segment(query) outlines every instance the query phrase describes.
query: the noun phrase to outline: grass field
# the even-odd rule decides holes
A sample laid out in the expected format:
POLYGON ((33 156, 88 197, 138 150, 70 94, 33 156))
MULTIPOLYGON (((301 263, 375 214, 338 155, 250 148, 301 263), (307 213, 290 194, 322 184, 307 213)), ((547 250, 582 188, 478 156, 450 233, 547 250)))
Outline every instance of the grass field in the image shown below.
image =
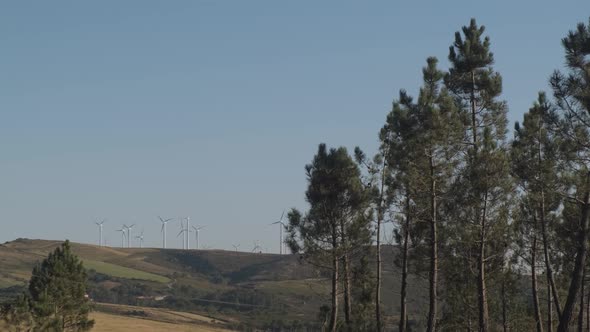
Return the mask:
POLYGON ((273 281, 256 283, 257 289, 264 290, 276 294, 292 294, 312 296, 320 294, 326 296, 329 294, 329 284, 327 279, 309 279, 305 280, 293 280, 273 281))
POLYGON ((98 331, 102 332, 113 331, 134 331, 141 330, 142 332, 155 331, 192 331, 215 332, 222 332, 231 331, 224 327, 222 322, 200 315, 190 313, 173 311, 161 309, 120 305, 104 304, 97 304, 97 311, 92 313, 91 318, 95 319, 95 326, 92 331, 98 331), (137 313, 141 313, 141 317, 137 317, 137 313))
POLYGON ((170 282, 170 279, 163 276, 158 275, 154 274, 109 263, 91 260, 83 260, 84 267, 87 269, 93 269, 98 272, 104 274, 120 278, 135 279, 159 282, 162 283, 166 283, 170 282))
MULTIPOLYGON (((207 317, 189 313, 150 308, 99 304, 97 309, 99 310, 91 313, 90 318, 95 319, 95 325, 92 332, 123 332, 134 331, 149 332, 164 331, 187 332, 191 331, 212 332, 227 332, 232 330, 224 328, 222 324, 207 317), (128 313, 139 313, 145 315, 141 317, 133 317, 128 313)), ((0 321, 0 331, 9 331, 9 328, 0 321)))

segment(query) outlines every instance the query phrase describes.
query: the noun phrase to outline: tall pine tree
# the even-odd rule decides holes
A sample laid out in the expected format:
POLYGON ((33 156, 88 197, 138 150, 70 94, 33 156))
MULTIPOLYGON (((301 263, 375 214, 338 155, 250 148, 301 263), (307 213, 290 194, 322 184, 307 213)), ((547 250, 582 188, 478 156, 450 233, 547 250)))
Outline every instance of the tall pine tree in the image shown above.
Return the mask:
POLYGON ((470 138, 467 142, 466 158, 463 163, 459 177, 459 185, 462 195, 457 199, 463 211, 458 216, 466 238, 461 240, 472 244, 471 253, 465 257, 474 257, 474 262, 465 262, 474 265, 476 275, 478 320, 479 330, 483 332, 490 330, 487 279, 487 268, 503 255, 504 248, 494 239, 501 239, 508 219, 508 196, 512 189, 509 173, 509 165, 505 142, 507 120, 506 116, 507 108, 505 102, 497 100, 502 90, 502 77, 491 68, 494 61, 489 38, 483 36, 485 28, 477 25, 476 20, 472 19, 469 26, 462 27, 462 33, 456 32, 454 44, 450 48, 449 58, 451 66, 445 80, 446 85, 461 105, 469 120, 465 124, 466 136, 470 138))
POLYGON ((567 297, 560 318, 558 332, 563 332, 567 331, 572 320, 576 303, 579 298, 582 287, 588 252, 588 243, 590 235, 590 77, 590 25, 580 23, 575 30, 569 32, 562 42, 565 52, 567 75, 556 70, 550 81, 556 102, 562 116, 560 133, 564 142, 562 151, 566 157, 568 170, 577 177, 567 192, 574 193, 570 198, 570 202, 576 202, 579 208, 578 225, 573 243, 576 249, 574 266, 571 276, 567 297))
POLYGON ((311 164, 306 165, 308 188, 306 192, 306 199, 309 204, 309 210, 304 216, 297 210, 290 210, 287 242, 293 252, 303 252, 305 259, 317 266, 321 266, 331 274, 331 306, 328 331, 336 331, 338 327, 338 315, 341 309, 338 297, 343 293, 345 321, 347 327, 352 328, 356 323, 352 321, 354 308, 352 284, 353 259, 367 253, 366 247, 370 243, 371 233, 370 229, 371 217, 369 210, 369 195, 361 180, 358 166, 343 147, 329 150, 321 143, 311 164))
MULTIPOLYGON (((553 107, 548 101, 544 93, 540 93, 537 100, 529 112, 525 114, 522 124, 516 123, 511 152, 513 173, 521 190, 522 201, 524 206, 521 207, 522 215, 529 222, 524 224, 529 229, 531 240, 531 268, 533 293, 535 302, 535 315, 540 312, 538 301, 535 297, 537 292, 536 285, 536 250, 538 239, 541 243, 546 278, 550 291, 547 295, 547 330, 552 331, 552 305, 554 301, 559 316, 561 309, 560 302, 551 260, 550 245, 550 239, 553 235, 555 226, 549 223, 549 215, 557 211, 562 202, 561 197, 558 193, 563 191, 559 176, 559 137, 555 135, 558 118, 553 107)), ((542 321, 540 317, 535 317, 539 325, 542 321)), ((542 327, 537 325, 537 331, 541 331, 542 327)))

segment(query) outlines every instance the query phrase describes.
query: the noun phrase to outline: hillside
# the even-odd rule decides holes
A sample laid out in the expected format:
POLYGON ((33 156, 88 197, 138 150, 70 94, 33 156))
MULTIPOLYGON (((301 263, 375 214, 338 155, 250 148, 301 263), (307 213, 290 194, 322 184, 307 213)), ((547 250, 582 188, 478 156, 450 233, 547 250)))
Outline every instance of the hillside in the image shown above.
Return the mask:
MULTIPOLYGON (((231 331, 227 326, 226 322, 213 319, 209 317, 188 313, 169 310, 143 307, 107 304, 101 304, 96 306, 95 311, 91 313, 90 318, 96 320, 92 332, 123 332, 140 330, 144 332, 172 331, 187 332, 191 331, 208 332, 226 332, 231 331)), ((8 330, 8 326, 5 326, 0 320, 0 331, 8 330)))
MULTIPOLYGON (((92 298, 99 302, 156 307, 205 314, 213 319, 230 320, 234 328, 238 328, 240 323, 261 327, 276 324, 314 324, 316 319, 319 307, 328 302, 328 284, 326 279, 309 266, 301 263, 297 255, 260 254, 218 250, 190 250, 143 248, 114 248, 72 243, 73 250, 83 261, 89 271, 90 287, 89 292, 92 298)), ((33 266, 61 243, 60 241, 18 239, 0 246, 0 293, 10 294, 11 286, 25 285, 33 266)), ((384 246, 384 277, 383 294, 386 313, 398 313, 399 274, 393 263, 394 254, 393 246, 384 246)), ((412 294, 426 295, 425 281, 412 276, 410 283, 412 294)), ((411 316, 417 317, 423 315, 425 304, 416 300, 409 302, 411 316)), ((389 320, 396 320, 395 315, 386 315, 389 320)), ((413 296, 413 299, 422 299, 426 296, 413 296)))

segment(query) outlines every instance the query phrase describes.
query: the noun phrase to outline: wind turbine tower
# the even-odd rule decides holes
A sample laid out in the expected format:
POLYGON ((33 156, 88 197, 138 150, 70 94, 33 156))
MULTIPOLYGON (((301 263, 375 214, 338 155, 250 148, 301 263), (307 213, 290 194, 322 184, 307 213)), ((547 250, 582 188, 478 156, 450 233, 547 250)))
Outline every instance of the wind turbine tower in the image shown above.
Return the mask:
POLYGON ((202 226, 198 227, 192 226, 195 232, 196 240, 196 248, 198 251, 199 247, 199 234, 200 230, 206 227, 207 226, 202 226))
POLYGON ((161 231, 163 236, 163 248, 166 249, 166 224, 174 218, 164 219, 162 217, 158 216, 159 220, 161 221, 162 225, 161 231))
MULTIPOLYGON (((190 250, 190 217, 186 217, 186 237, 187 249, 190 250)), ((197 250, 198 248, 198 243, 197 245, 197 250)))
POLYGON ((177 238, 182 235, 182 249, 186 249, 186 240, 185 242, 186 237, 185 237, 184 233, 186 230, 184 227, 184 225, 183 218, 180 218, 180 227, 181 229, 177 236, 177 238))
POLYGON ((133 224, 129 226, 123 225, 123 227, 127 229, 127 248, 130 248, 131 229, 136 225, 134 224, 133 224))
POLYGON ((122 228, 115 231, 120 232, 121 232, 122 236, 122 241, 121 248, 124 248, 125 247, 125 243, 126 233, 124 228, 122 228))
POLYGON ((276 222, 272 223, 273 224, 279 224, 280 232, 280 253, 282 256, 283 252, 284 245, 283 242, 283 236, 282 231, 283 233, 283 229, 285 226, 285 222, 284 224, 283 219, 285 211, 283 211, 283 212, 280 219, 276 222))
POLYGON ((95 222, 95 223, 99 228, 99 247, 102 247, 103 245, 103 225, 106 220, 107 219, 104 219, 100 222, 95 222))

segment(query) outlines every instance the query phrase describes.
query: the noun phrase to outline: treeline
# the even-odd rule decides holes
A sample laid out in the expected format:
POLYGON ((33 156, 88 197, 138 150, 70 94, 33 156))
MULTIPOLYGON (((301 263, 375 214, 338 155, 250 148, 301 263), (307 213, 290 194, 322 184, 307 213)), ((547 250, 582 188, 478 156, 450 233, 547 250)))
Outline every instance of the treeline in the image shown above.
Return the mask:
POLYGON ((423 83, 416 98, 401 90, 378 135, 380 143, 377 155, 370 157, 357 147, 352 157, 344 147, 329 149, 322 143, 311 163, 306 166, 308 186, 305 196, 310 208, 304 213, 294 209, 290 211, 287 242, 292 250, 331 277, 331 302, 319 310, 325 331, 357 331, 410 330, 409 319, 422 320, 426 331, 567 331, 574 326, 579 332, 590 327, 590 294, 588 266, 590 195, 590 26, 580 23, 562 39, 566 66, 564 72, 556 71, 550 77, 551 98, 541 91, 521 122, 515 124, 512 138, 508 138, 507 104, 502 98, 502 76, 495 70, 491 42, 484 29, 474 19, 455 34, 448 56, 450 68, 441 70, 435 57, 428 58, 422 72, 423 83), (394 236, 399 249, 397 263, 401 277, 400 289, 382 289, 381 244, 383 223, 395 224, 394 236), (407 302, 415 295, 408 292, 408 275, 411 270, 427 277, 429 281, 428 304, 424 317, 409 317, 407 302), (400 293, 400 312, 383 312, 382 292, 400 293))

